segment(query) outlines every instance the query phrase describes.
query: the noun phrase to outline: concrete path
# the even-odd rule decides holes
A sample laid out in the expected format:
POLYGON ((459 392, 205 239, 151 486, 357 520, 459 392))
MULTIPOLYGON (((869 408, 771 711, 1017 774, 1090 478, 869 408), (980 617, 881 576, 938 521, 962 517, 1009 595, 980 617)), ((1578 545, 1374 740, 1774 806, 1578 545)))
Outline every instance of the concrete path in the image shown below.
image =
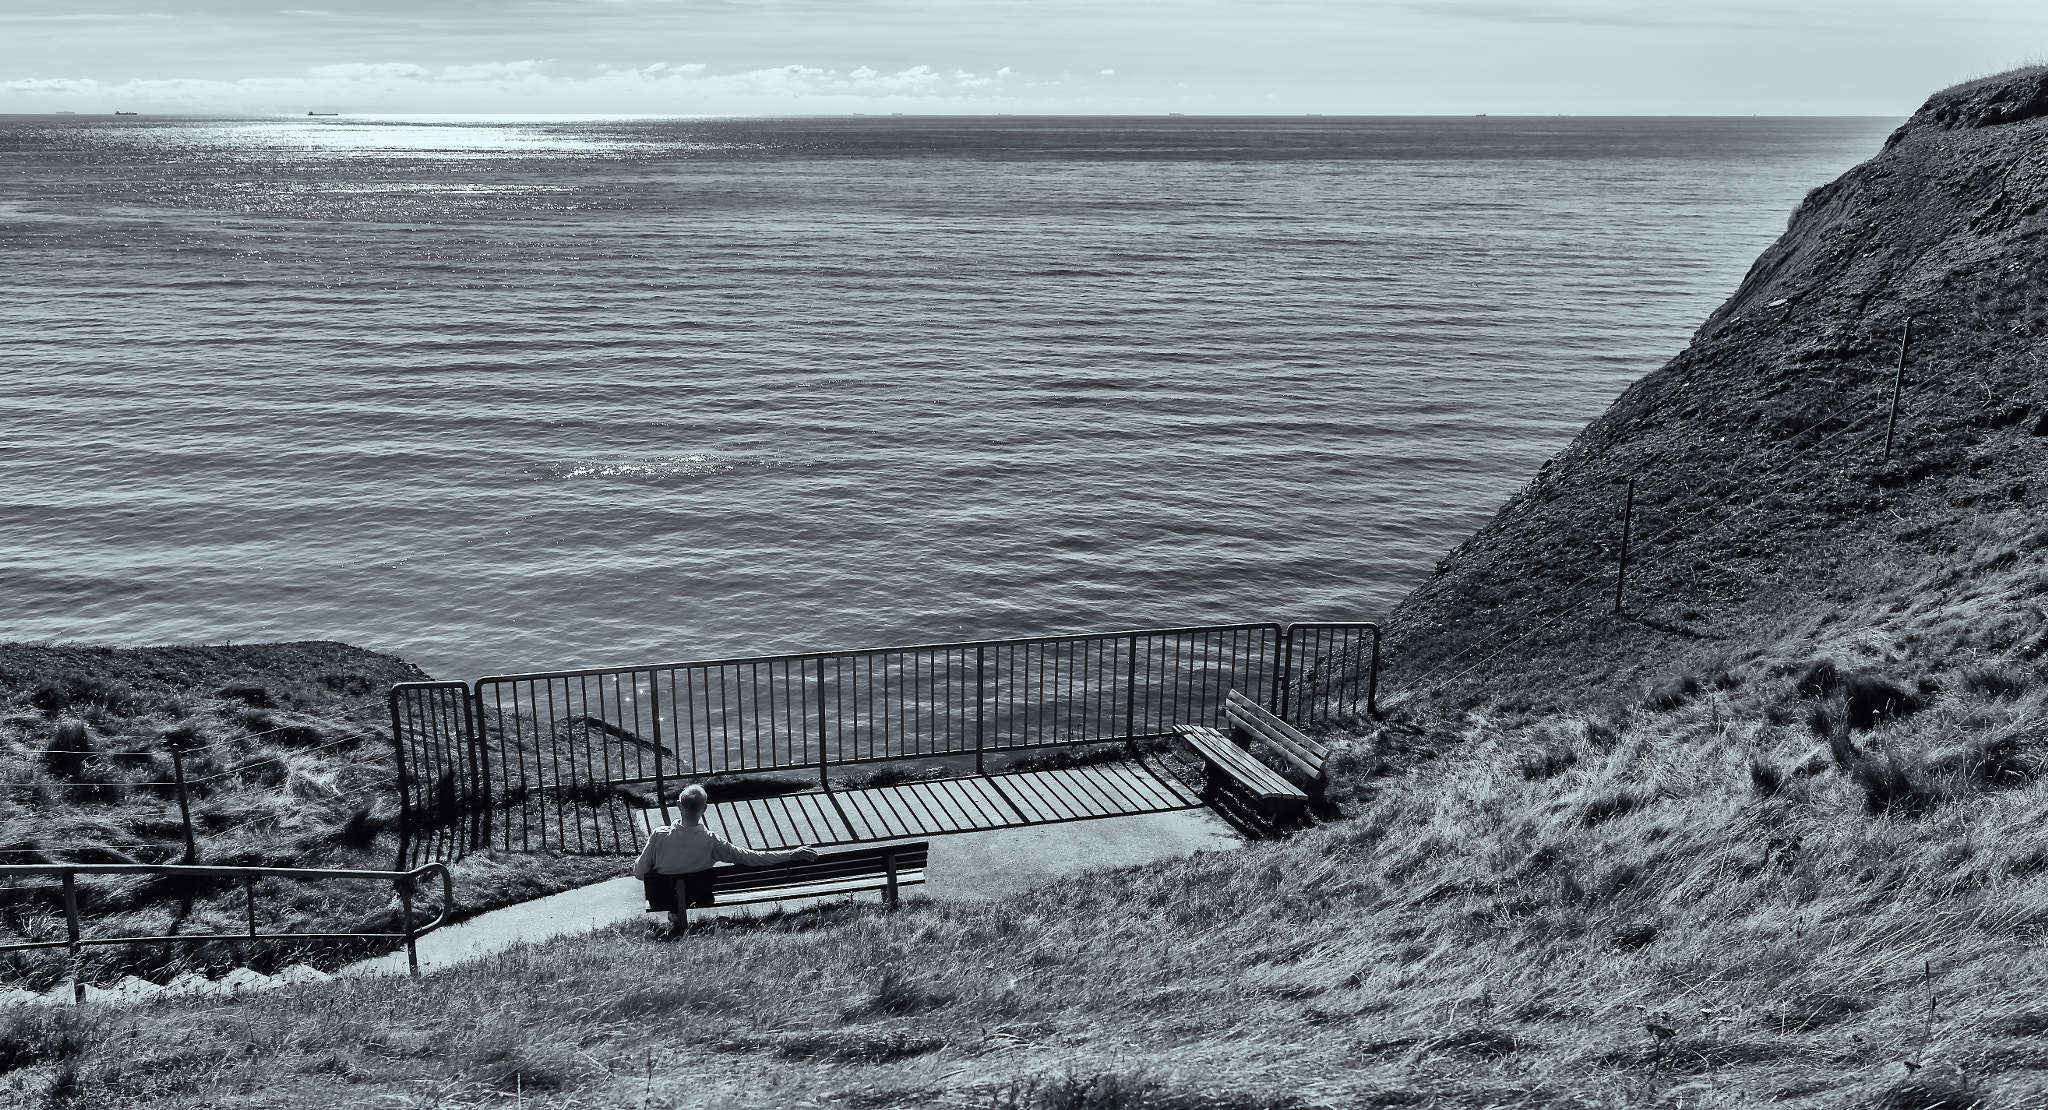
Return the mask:
MULTIPOLYGON (((1058 877, 1100 868, 1131 865, 1207 850, 1234 848, 1243 842, 1235 831, 1208 809, 1192 810, 963 833, 932 838, 926 885, 910 892, 944 900, 992 900, 1008 897, 1058 877)), ((625 920, 657 920, 645 913, 641 883, 629 875, 490 912, 430 934, 417 943, 422 972, 431 972, 479 959, 523 943, 588 932, 625 920)), ((407 974, 407 956, 403 950, 343 968, 342 976, 407 974)), ((690 911, 693 921, 712 916, 737 916, 774 909, 775 903, 690 911)), ((809 899, 780 904, 792 910, 820 901, 809 899)))

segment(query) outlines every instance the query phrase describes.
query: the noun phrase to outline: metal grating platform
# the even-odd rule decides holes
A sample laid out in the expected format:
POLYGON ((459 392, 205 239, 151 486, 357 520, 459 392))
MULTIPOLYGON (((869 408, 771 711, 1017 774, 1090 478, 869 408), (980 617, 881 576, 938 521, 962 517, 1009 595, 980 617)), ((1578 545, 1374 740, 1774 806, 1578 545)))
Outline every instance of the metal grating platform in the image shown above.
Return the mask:
MULTIPOLYGON (((1204 804, 1195 790, 1134 760, 1058 769, 926 781, 886 787, 806 793, 716 803, 707 811, 705 826, 734 843, 766 851, 805 844, 819 847, 1191 809, 1204 804)), ((645 811, 642 820, 659 823, 659 811, 645 811)))

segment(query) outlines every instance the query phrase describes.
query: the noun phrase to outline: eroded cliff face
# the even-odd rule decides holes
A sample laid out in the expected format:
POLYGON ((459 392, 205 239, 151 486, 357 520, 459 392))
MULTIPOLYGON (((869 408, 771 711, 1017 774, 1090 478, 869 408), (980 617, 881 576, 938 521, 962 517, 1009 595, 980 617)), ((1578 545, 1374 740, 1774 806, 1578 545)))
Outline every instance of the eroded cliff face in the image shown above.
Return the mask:
POLYGON ((1627 390, 1399 607, 1389 622, 1388 687, 1414 705, 1572 705, 1632 696, 1672 668, 1787 659, 1814 652, 1857 653, 1882 666, 1931 674, 1991 658, 2031 659, 2048 619, 2037 605, 2047 584, 2034 517, 2048 492, 2048 394, 2040 367, 2048 313, 2048 66, 1969 83, 1936 94, 1866 163, 1811 193, 1730 299, 1707 320, 1686 351, 1627 390), (1612 612, 1625 481, 1637 491, 1623 611, 1612 612), (1884 458, 1888 413, 1901 339, 1910 317, 1913 329, 1890 461, 1884 458))

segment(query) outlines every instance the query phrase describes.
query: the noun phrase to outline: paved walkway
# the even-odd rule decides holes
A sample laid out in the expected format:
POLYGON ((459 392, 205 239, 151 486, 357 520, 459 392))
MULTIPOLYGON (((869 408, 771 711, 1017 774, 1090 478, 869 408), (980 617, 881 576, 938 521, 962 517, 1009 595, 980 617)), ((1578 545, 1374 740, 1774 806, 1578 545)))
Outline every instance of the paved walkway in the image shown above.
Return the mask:
MULTIPOLYGON (((932 839, 924 895, 937 899, 993 900, 1011 896, 1056 878, 1099 868, 1131 865, 1207 850, 1234 848, 1243 842, 1234 830, 1208 809, 1186 809, 1170 812, 958 833, 932 839)), ((417 943, 422 972, 432 972, 485 957, 520 944, 587 932, 623 921, 646 919, 641 883, 629 875, 483 914, 424 937, 417 943)), ((344 968, 343 976, 407 974, 407 956, 403 950, 344 968)), ((769 911, 772 904, 691 911, 692 920, 769 911)), ((781 904, 791 910, 819 901, 814 899, 781 904)))

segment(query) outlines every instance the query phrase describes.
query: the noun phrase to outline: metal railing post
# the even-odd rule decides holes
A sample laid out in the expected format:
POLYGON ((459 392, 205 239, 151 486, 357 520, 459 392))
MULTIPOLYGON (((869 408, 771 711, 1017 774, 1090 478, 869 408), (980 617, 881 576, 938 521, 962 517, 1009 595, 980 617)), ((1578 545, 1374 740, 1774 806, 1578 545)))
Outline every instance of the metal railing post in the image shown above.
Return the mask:
POLYGON ((196 863, 198 858, 195 835, 190 811, 186 781, 182 765, 182 755, 179 747, 173 746, 171 750, 174 768, 174 774, 185 842, 185 852, 184 863, 191 864, 196 863))
POLYGON ((247 932, 250 939, 254 940, 257 934, 255 904, 255 889, 256 881, 254 876, 244 876, 246 902, 245 907, 247 932))
POLYGON ((1125 740, 1133 740, 1137 735, 1135 724, 1135 711, 1137 692, 1137 674, 1138 635, 1133 634, 1130 639, 1126 672, 1127 692, 1125 740))
POLYGON ((1376 697, 1379 674, 1381 650, 1381 637, 1379 628, 1375 625, 1372 629, 1372 651, 1369 673, 1367 707, 1369 717, 1378 718, 1376 697))
POLYGON ((1613 612, 1619 615, 1623 610, 1623 596, 1632 522, 1633 500, 1635 480, 1630 477, 1627 482, 1623 527, 1618 555, 1617 574, 1613 612))
POLYGON ((818 730, 821 788, 829 792, 829 754, 827 748, 827 722, 825 688, 825 659, 821 655, 817 660, 818 708, 819 717, 818 730))
POLYGON ((986 691, 984 685, 986 645, 977 645, 976 668, 976 705, 975 726, 976 748, 976 774, 984 773, 986 691))
POLYGON ((411 788, 408 779, 409 770, 405 756, 405 742, 400 709, 401 691, 394 685, 389 700, 392 724, 392 733, 396 782, 400 802, 399 831, 396 860, 393 870, 405 870, 412 830, 411 788))
POLYGON ((655 746, 655 776, 657 792, 657 801, 663 826, 669 825, 670 821, 666 797, 664 767, 664 754, 665 748, 662 737, 656 671, 649 670, 649 699, 651 708, 653 739, 655 746))
POLYGON ((1287 719, 1286 706, 1286 694, 1292 677, 1290 672, 1292 659, 1292 625, 1277 626, 1272 688, 1267 707, 1283 720, 1287 719))
POLYGON ((69 972, 72 980, 74 1003, 84 1002, 84 984, 80 974, 79 962, 82 933, 82 925, 78 904, 75 872, 67 870, 63 875, 63 898, 66 916, 69 972))
POLYGON ((1897 365, 1884 444, 1883 461, 1888 462, 1891 453, 1898 409, 1909 347, 1912 334, 1912 317, 1906 320, 1900 346, 1897 365))
POLYGON ((489 755, 484 730, 480 691, 474 691, 465 686, 462 696, 469 723, 472 757, 476 765, 475 779, 480 791, 480 799, 476 806, 478 812, 475 827, 478 840, 473 840, 471 850, 488 850, 491 843, 494 808, 489 755))
POLYGON ((413 892, 412 877, 408 874, 400 878, 397 882, 400 898, 401 921, 407 953, 410 976, 417 979, 420 975, 412 908, 413 892))

